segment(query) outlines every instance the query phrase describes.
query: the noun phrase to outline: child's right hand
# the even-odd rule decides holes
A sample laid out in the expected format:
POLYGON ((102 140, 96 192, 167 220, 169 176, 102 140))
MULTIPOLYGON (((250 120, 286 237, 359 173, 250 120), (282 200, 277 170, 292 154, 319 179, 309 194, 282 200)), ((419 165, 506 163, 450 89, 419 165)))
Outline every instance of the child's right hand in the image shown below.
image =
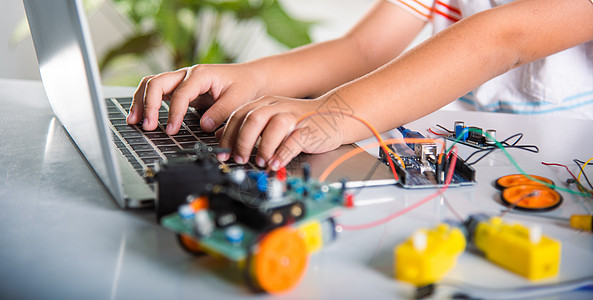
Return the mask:
POLYGON ((148 76, 142 79, 134 95, 133 101, 127 120, 128 124, 136 124, 143 120, 143 130, 156 130, 158 118, 158 111, 163 100, 171 100, 170 109, 166 130, 167 134, 174 134, 178 132, 189 105, 197 107, 209 107, 202 117, 200 122, 203 130, 210 132, 219 127, 231 114, 238 107, 256 98, 264 81, 246 64, 232 64, 228 65, 198 65, 169 72, 148 76))

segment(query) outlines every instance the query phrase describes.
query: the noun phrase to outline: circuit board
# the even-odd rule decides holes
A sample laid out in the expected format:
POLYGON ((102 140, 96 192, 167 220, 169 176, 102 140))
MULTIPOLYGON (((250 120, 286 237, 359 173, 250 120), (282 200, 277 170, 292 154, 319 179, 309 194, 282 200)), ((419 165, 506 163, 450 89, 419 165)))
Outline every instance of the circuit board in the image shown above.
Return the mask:
MULTIPOLYGON (((427 164, 423 164, 417 157, 401 157, 405 164, 405 169, 400 168, 400 185, 405 188, 420 188, 439 187, 443 186, 443 183, 438 183, 436 177, 437 171, 435 165, 431 163, 427 164)), ((472 185, 476 183, 474 178, 465 174, 456 170, 453 175, 451 182, 449 186, 453 187, 457 186, 472 185)))
MULTIPOLYGON (((272 230, 278 226, 289 224, 295 228, 299 228, 313 222, 319 222, 321 228, 325 231, 322 235, 325 241, 333 240, 335 236, 334 228, 335 226, 333 218, 343 205, 343 193, 341 189, 322 184, 313 179, 304 180, 298 177, 287 177, 286 182, 286 190, 280 198, 272 201, 264 202, 263 206, 253 208, 272 216, 269 220, 273 220, 274 207, 289 205, 291 210, 297 207, 303 211, 302 216, 293 216, 296 220, 274 224, 262 228, 238 219, 231 224, 216 227, 211 233, 204 235, 196 233, 196 224, 193 219, 184 218, 178 213, 172 213, 162 218, 161 225, 179 234, 189 235, 195 239, 206 252, 222 256, 232 261, 239 262, 245 260, 249 254, 250 248, 257 240, 260 235, 272 230), (228 231, 231 227, 235 231, 241 231, 243 236, 240 240, 229 240, 228 231), (290 206, 296 203, 302 204, 303 206, 290 206)), ((247 198, 238 199, 237 194, 227 193, 223 198, 218 197, 209 201, 243 201, 247 198)), ((211 219, 215 219, 218 212, 208 209, 208 214, 211 219)), ((289 214, 285 218, 290 218, 289 214)))
POLYGON ((456 121, 454 124, 454 130, 452 131, 444 128, 448 133, 444 137, 445 139, 478 149, 489 149, 495 146, 496 134, 496 129, 489 129, 485 130, 479 127, 474 126, 470 126, 466 127, 464 121, 456 121))
MULTIPOLYGON (((380 151, 380 160, 386 164, 393 164, 399 179, 398 184, 404 188, 413 189, 443 187, 445 180, 445 175, 449 167, 450 159, 443 158, 439 165, 436 155, 436 146, 432 143, 423 143, 411 144, 407 146, 403 144, 392 144, 388 146, 393 152, 399 154, 401 161, 397 159, 391 154, 387 157, 383 151, 380 151), (415 147, 415 152, 410 149, 415 147)), ((449 185, 451 187, 474 185, 476 183, 475 176, 475 170, 458 157, 455 165, 452 179, 449 185)))

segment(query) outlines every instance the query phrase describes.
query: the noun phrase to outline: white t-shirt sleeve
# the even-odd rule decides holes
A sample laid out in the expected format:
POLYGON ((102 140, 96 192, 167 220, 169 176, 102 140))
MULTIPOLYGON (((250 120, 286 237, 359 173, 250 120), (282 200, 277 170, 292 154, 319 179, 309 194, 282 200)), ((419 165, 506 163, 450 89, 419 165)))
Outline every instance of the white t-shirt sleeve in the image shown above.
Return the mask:
POLYGON ((432 17, 432 9, 435 3, 435 0, 388 0, 391 2, 407 11, 425 21, 429 21, 432 17))

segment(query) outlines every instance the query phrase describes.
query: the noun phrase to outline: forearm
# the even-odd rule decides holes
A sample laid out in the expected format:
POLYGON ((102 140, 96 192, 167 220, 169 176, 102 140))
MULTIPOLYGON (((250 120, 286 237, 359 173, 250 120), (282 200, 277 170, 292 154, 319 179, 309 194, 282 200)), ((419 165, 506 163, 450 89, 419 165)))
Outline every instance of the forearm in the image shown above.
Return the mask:
POLYGON ((290 97, 314 97, 319 96, 336 87, 370 72, 391 60, 401 53, 424 26, 424 22, 386 1, 378 1, 365 17, 344 36, 334 40, 305 46, 288 52, 247 63, 262 79, 262 88, 259 95, 276 95, 290 97))
MULTIPOLYGON (((381 68, 364 77, 336 89, 324 96, 335 101, 339 101, 355 114, 371 121, 381 131, 385 131, 421 117, 439 108, 465 94, 486 81, 522 64, 530 62, 593 39, 593 8, 587 0, 569 0, 560 2, 551 0, 521 0, 481 13, 459 22, 381 68)), ((345 143, 357 141, 369 135, 367 130, 355 122, 347 121, 346 126, 345 143)))
POLYGON ((258 96, 271 95, 300 98, 318 96, 346 82, 350 81, 371 71, 378 66, 371 66, 358 59, 360 55, 357 48, 349 38, 344 37, 338 39, 306 46, 278 55, 268 57, 248 63, 256 72, 262 80, 262 87, 258 96))

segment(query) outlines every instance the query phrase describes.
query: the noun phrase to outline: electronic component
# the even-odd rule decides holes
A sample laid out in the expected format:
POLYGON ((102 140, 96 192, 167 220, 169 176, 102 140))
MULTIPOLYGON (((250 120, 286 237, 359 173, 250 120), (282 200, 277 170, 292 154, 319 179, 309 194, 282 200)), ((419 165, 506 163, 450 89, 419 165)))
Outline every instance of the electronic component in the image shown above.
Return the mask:
POLYGON ((353 201, 343 187, 333 187, 311 178, 307 167, 303 168, 304 177, 286 176, 284 169, 269 177, 266 172, 253 170, 230 170, 213 158, 217 150, 198 144, 192 157, 163 163, 153 178, 159 188, 159 211, 161 225, 177 233, 180 244, 188 252, 197 254, 202 253, 224 258, 237 264, 244 272, 248 283, 253 289, 273 293, 285 291, 297 284, 304 274, 309 254, 314 253, 336 238, 336 233, 334 217, 340 208, 353 201), (192 178, 197 182, 187 182, 184 177, 192 178), (181 181, 174 184, 176 179, 181 181))
POLYGON ((436 143, 430 140, 426 139, 423 135, 418 132, 410 130, 401 126, 397 128, 402 134, 404 138, 411 139, 425 139, 425 141, 406 142, 409 148, 413 150, 415 155, 419 158, 422 164, 429 164, 429 160, 435 163, 437 156, 437 148, 436 143))
POLYGON ((464 235, 460 229, 456 227, 451 227, 446 224, 440 224, 435 228, 429 230, 421 229, 417 231, 406 241, 396 246, 394 250, 394 267, 396 279, 408 282, 417 286, 421 286, 437 282, 455 265, 458 256, 465 250, 466 244, 464 235))
POLYGON ((475 148, 482 149, 487 149, 495 145, 496 138, 496 129, 488 129, 484 131, 482 128, 473 126, 466 126, 464 121, 454 121, 454 128, 452 131, 445 128, 439 125, 441 128, 446 130, 449 133, 444 135, 445 138, 452 141, 456 141, 461 144, 467 145, 475 148))
MULTIPOLYGON (((445 181, 445 175, 449 167, 450 158, 448 158, 444 155, 438 155, 435 160, 431 158, 424 160, 415 154, 408 154, 400 155, 401 160, 404 162, 404 167, 391 153, 387 157, 384 152, 380 151, 380 159, 387 164, 393 164, 399 178, 398 183, 405 188, 430 188, 443 186, 445 181)), ((475 169, 467 164, 463 159, 458 157, 454 169, 454 173, 449 187, 472 185, 476 184, 475 175, 475 169)), ((387 145, 393 151, 397 153, 398 149, 397 144, 387 145)))
POLYGON ((155 202, 156 215, 159 222, 163 216, 170 214, 177 211, 179 206, 186 203, 186 198, 190 195, 204 195, 210 193, 214 186, 223 184, 224 181, 229 181, 229 176, 224 173, 218 161, 214 155, 219 150, 197 142, 192 152, 193 158, 180 157, 171 159, 156 166, 154 176, 146 178, 150 182, 157 182, 158 187, 157 192, 157 199, 155 202))
POLYGON ((525 227, 519 224, 512 224, 504 223, 500 218, 483 215, 471 215, 465 223, 468 234, 468 240, 482 252, 487 259, 505 268, 531 280, 547 278, 558 274, 560 262, 561 243, 556 240, 542 234, 541 227, 537 226, 530 228, 525 227))
MULTIPOLYGON (((411 152, 398 144, 391 144, 387 145, 393 153, 398 153, 401 159, 396 159, 390 152, 387 156, 384 151, 379 151, 380 158, 386 165, 393 164, 399 179, 398 183, 405 188, 430 188, 443 186, 445 181, 445 176, 450 160, 444 155, 437 155, 437 146, 435 142, 426 138, 418 132, 410 130, 400 126, 398 129, 406 139, 416 139, 413 141, 407 141, 406 145, 413 151, 411 152)), ((475 170, 458 157, 454 169, 454 174, 449 186, 471 185, 475 184, 475 170)))

